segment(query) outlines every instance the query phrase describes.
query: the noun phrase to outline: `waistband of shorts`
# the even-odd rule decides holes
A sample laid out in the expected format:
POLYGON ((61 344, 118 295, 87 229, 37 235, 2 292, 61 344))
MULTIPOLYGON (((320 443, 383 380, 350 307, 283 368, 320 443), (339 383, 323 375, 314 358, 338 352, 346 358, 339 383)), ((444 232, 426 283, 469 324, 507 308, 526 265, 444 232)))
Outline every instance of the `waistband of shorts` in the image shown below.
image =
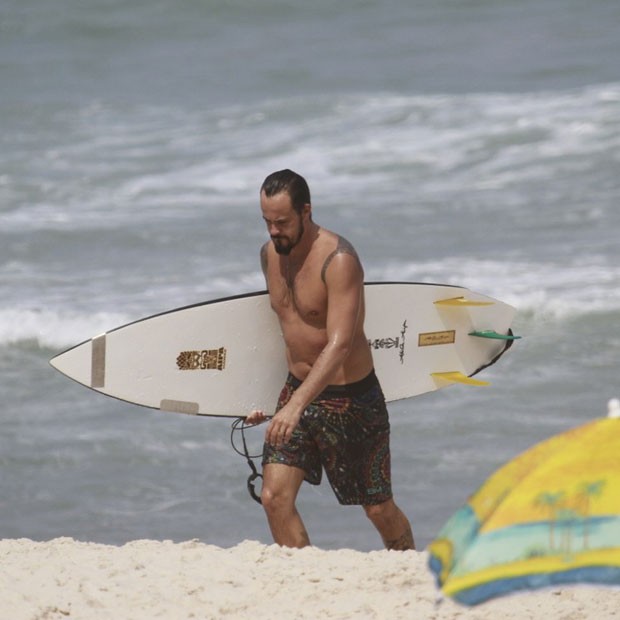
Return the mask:
MULTIPOLYGON (((329 385, 317 396, 315 400, 330 398, 339 398, 354 397, 362 395, 366 393, 378 384, 378 380, 374 368, 367 376, 360 380, 352 383, 339 385, 329 385)), ((296 389, 301 385, 302 381, 290 373, 288 373, 287 384, 296 389)))

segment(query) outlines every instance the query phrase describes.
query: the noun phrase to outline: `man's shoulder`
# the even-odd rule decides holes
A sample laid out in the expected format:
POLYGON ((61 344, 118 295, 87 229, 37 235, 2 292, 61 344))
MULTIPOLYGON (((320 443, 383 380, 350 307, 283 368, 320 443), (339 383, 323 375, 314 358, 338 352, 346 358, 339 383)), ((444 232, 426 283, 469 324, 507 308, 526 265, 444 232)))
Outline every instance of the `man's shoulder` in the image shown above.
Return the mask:
POLYGON ((355 259, 355 263, 361 270, 361 263, 354 247, 345 237, 331 231, 326 231, 327 234, 325 254, 325 258, 322 265, 321 272, 321 279, 325 282, 326 272, 336 257, 340 255, 348 255, 355 259))
POLYGON ((350 241, 340 234, 333 231, 322 228, 322 235, 324 238, 324 250, 326 254, 330 254, 334 252, 339 253, 343 252, 357 255, 353 245, 350 241))

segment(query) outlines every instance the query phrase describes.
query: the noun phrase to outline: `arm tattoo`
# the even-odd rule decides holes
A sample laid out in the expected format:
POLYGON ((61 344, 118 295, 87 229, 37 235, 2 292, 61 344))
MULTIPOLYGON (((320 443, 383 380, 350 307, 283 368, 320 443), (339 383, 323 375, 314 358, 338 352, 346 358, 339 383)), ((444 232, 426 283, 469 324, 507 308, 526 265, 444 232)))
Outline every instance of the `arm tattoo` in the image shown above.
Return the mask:
POLYGON ((338 241, 336 249, 327 257, 323 265, 321 272, 321 279, 325 284, 325 278, 326 272, 331 262, 336 255, 341 254, 348 254, 352 256, 356 259, 359 265, 359 259, 357 254, 351 243, 342 237, 338 235, 338 241))

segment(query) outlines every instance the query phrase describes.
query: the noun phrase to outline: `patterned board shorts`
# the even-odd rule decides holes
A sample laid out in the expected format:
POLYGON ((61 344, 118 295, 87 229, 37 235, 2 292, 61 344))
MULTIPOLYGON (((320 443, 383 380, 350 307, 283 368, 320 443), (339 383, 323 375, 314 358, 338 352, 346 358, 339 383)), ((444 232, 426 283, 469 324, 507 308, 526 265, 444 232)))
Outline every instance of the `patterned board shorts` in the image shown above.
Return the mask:
MULTIPOLYGON (((339 503, 349 505, 375 505, 392 498, 391 484, 389 438, 390 428, 384 396, 374 371, 368 377, 356 383, 339 386, 329 386, 306 408, 289 442, 279 447, 265 443, 263 453, 263 465, 277 463, 302 468, 305 473, 305 481, 318 486, 321 480, 323 467, 339 503)), ((279 397, 277 411, 285 405, 301 382, 290 374, 279 397)))

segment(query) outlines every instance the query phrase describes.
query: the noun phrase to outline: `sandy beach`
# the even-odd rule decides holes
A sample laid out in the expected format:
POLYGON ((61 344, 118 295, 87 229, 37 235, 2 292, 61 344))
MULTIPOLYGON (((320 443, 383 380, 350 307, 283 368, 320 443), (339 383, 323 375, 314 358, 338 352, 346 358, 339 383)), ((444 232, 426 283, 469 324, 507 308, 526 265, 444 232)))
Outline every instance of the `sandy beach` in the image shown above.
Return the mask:
POLYGON ((263 618, 303 619, 336 618, 434 619, 549 619, 580 620, 590 618, 601 620, 620 618, 620 589, 579 586, 512 595, 472 608, 466 608, 441 598, 427 569, 427 554, 423 552, 359 552, 350 550, 326 551, 315 548, 292 550, 247 540, 228 550, 196 541, 181 542, 138 540, 119 547, 58 538, 47 542, 7 539, 0 541, 2 618, 17 620, 95 619, 144 620, 156 618, 176 619, 263 618))

